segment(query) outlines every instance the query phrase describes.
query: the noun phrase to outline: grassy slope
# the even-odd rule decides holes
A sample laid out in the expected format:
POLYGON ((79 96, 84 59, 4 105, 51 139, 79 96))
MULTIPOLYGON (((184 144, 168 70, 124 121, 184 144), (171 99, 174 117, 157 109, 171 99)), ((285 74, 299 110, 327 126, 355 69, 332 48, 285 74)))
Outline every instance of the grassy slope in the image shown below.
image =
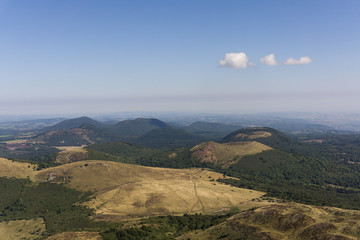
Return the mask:
POLYGON ((4 240, 25 239, 31 240, 36 239, 38 239, 45 231, 45 224, 43 219, 42 218, 38 218, 36 219, 26 220, 22 220, 8 221, 0 222, 0 239, 4 240))
POLYGON ((223 168, 227 168, 238 161, 244 156, 259 153, 263 151, 270 150, 271 148, 263 144, 259 143, 255 141, 246 141, 248 142, 228 143, 224 143, 222 144, 214 142, 208 142, 202 143, 196 146, 191 149, 193 155, 199 159, 203 162, 209 162, 215 165, 219 165, 223 168))
POLYGON ((82 161, 63 165, 56 167, 39 171, 35 178, 38 181, 43 181, 49 178, 49 176, 56 176, 52 181, 59 182, 66 182, 67 186, 85 191, 94 191, 96 198, 85 204, 95 209, 99 218, 106 218, 130 216, 142 216, 193 213, 197 212, 208 213, 227 207, 237 206, 252 199, 257 198, 264 193, 244 189, 234 188, 227 185, 217 183, 209 180, 221 178, 221 174, 199 169, 176 169, 156 168, 125 164, 113 162, 95 161, 82 161))
POLYGON ((289 145, 297 145, 297 143, 281 132, 275 129, 270 128, 266 127, 258 127, 254 128, 246 128, 235 131, 228 135, 223 138, 222 142, 239 142, 243 141, 254 140, 261 143, 266 145, 277 149, 286 150, 285 148, 289 147, 289 145))
POLYGON ((27 178, 27 176, 32 176, 35 174, 35 170, 33 170, 37 168, 37 165, 36 165, 14 161, 9 160, 4 158, 0 158, 0 177, 8 177, 23 178, 27 178))

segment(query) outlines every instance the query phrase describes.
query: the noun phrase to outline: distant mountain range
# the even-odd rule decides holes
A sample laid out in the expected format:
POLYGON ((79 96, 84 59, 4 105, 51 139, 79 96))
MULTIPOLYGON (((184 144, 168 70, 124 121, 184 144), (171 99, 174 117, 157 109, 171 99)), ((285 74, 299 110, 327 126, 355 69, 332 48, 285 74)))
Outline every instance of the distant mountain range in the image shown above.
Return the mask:
POLYGON ((87 117, 80 117, 63 121, 53 126, 42 129, 42 133, 34 138, 33 140, 50 144, 55 146, 78 145, 87 145, 95 143, 119 141, 124 141, 146 146, 157 148, 172 148, 195 145, 203 141, 209 140, 209 137, 207 137, 178 128, 170 126, 164 122, 157 119, 149 118, 140 118, 132 120, 128 120, 122 121, 113 125, 104 124, 87 117))
MULTIPOLYGON (((237 141, 240 139, 226 139, 231 137, 230 133, 234 134, 237 129, 244 129, 242 125, 198 121, 184 127, 173 126, 154 118, 139 118, 132 120, 126 120, 113 124, 106 124, 84 116, 84 117, 75 118, 62 121, 52 126, 46 127, 41 130, 41 134, 34 138, 36 140, 55 145, 71 145, 76 143, 76 145, 83 144, 88 145, 94 143, 120 141, 124 141, 150 147, 168 149, 185 146, 191 147, 202 142, 211 141, 219 141, 226 136, 228 137, 221 141, 237 141), (71 129, 83 129, 76 131, 71 129), (57 131, 51 134, 52 131, 57 131)), ((286 129, 285 132, 293 134, 323 133, 335 131, 332 128, 318 124, 312 124, 306 121, 298 120, 284 120, 282 121, 268 122, 267 125, 277 126, 281 129, 286 129)), ((274 136, 281 136, 288 138, 280 132, 274 136)), ((256 120, 253 124, 257 124, 256 120)))

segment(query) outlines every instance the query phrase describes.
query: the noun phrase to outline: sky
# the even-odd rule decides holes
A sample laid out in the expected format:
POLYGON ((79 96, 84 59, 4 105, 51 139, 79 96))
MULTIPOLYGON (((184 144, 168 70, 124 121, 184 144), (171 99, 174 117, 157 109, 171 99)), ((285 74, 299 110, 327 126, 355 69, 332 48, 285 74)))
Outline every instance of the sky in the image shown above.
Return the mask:
POLYGON ((107 113, 126 111, 237 113, 270 112, 360 112, 360 1, 307 0, 301 1, 230 1, 194 0, 171 1, 69 0, 0 0, 0 115, 27 114, 107 113))

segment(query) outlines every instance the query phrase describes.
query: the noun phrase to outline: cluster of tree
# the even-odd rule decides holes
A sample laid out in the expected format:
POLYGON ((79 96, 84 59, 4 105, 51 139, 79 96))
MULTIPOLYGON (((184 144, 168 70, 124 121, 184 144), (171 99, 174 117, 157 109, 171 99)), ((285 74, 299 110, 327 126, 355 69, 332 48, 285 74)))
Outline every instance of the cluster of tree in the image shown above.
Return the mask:
POLYGON ((171 168, 180 168, 203 167, 208 167, 209 165, 202 163, 196 158, 192 156, 191 151, 187 148, 179 148, 172 151, 162 151, 157 149, 153 149, 132 144, 121 142, 110 143, 94 144, 87 148, 88 152, 88 159, 115 161, 146 166, 158 167, 171 168))
MULTIPOLYGON (((112 156, 121 157, 123 162, 124 161, 131 162, 135 163, 137 159, 146 158, 155 154, 161 153, 161 151, 159 150, 154 149, 140 146, 129 143, 123 142, 112 142, 108 143, 100 143, 94 144, 88 147, 87 150, 88 148, 90 154, 99 154, 99 152, 105 153, 110 155, 112 156), (93 150, 93 152, 90 151, 93 150)), ((99 159, 97 158, 91 158, 94 159, 99 159)))

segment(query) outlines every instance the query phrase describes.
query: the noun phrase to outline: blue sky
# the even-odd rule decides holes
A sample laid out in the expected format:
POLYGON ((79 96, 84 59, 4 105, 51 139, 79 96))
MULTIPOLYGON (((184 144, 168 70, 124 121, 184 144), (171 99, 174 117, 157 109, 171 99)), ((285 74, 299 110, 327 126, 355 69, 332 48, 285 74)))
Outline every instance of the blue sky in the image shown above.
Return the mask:
POLYGON ((359 112, 360 97, 360 1, 156 1, 32 0, 0 0, 0 115, 17 114, 62 113, 91 113, 130 111, 185 111, 221 113, 275 112, 280 111, 337 112, 359 112), (260 59, 271 54, 275 57, 266 62, 260 59), (307 61, 300 61, 300 57, 307 57, 307 61))

